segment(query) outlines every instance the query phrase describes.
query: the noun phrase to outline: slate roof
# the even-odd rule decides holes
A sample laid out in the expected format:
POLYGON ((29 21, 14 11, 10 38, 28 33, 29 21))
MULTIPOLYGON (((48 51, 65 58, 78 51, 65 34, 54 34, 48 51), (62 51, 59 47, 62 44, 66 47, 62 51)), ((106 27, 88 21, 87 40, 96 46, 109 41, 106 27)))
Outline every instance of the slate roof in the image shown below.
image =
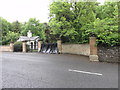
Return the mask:
POLYGON ((39 36, 30 37, 24 36, 20 36, 20 38, 16 41, 32 41, 39 40, 39 36))

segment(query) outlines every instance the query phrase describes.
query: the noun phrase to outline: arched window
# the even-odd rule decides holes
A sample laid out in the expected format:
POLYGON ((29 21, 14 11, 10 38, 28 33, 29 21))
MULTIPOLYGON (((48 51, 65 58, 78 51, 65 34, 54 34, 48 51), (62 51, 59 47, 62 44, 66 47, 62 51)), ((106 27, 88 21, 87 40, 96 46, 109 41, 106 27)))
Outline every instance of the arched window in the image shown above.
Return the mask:
POLYGON ((31 49, 33 49, 33 42, 31 42, 31 49))
POLYGON ((34 43, 34 49, 36 49, 36 40, 34 43))

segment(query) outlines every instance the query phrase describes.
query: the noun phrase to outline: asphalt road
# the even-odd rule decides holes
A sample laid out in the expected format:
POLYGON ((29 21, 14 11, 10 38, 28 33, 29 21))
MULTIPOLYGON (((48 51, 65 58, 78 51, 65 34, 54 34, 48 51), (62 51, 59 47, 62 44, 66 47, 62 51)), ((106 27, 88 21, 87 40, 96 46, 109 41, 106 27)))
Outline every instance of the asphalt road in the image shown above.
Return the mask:
POLYGON ((118 88, 118 65, 116 64, 106 63, 94 62, 90 62, 88 57, 76 55, 60 54, 49 54, 31 53, 3 53, 2 56, 2 87, 5 88, 118 88))
POLYGON ((2 89, 2 55, 0 51, 0 90, 2 89))

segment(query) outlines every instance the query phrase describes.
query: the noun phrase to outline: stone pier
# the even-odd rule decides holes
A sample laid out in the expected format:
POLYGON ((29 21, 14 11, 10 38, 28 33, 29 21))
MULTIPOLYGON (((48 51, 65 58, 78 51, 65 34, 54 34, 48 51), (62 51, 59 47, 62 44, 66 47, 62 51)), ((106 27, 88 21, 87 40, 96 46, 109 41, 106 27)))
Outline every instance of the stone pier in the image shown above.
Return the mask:
POLYGON ((38 42, 38 52, 40 52, 41 48, 43 42, 40 40, 38 42))
POLYGON ((60 55, 62 52, 62 41, 60 40, 57 41, 57 45, 60 55))
POLYGON ((12 41, 10 44, 10 52, 13 52, 14 50, 14 43, 12 41))
POLYGON ((22 52, 27 52, 26 41, 23 41, 22 44, 22 52))
POLYGON ((89 43, 90 45, 90 57, 89 55, 90 61, 99 61, 98 58, 97 51, 96 38, 97 37, 90 37, 89 43))

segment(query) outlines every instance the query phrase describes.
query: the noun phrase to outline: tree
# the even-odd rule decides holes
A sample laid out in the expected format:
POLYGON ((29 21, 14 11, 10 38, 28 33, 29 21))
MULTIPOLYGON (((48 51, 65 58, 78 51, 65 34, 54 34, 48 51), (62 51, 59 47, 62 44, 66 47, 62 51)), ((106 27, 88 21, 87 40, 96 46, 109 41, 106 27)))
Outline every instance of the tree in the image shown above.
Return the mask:
POLYGON ((19 36, 20 36, 19 33, 17 33, 9 31, 5 37, 5 42, 6 40, 8 45, 10 42, 16 42, 14 41, 18 40, 19 36))
POLYGON ((64 2, 60 1, 62 2, 53 2, 50 6, 50 17, 51 17, 49 25, 51 26, 51 30, 54 32, 52 33, 58 36, 57 38, 62 38, 64 37, 63 41, 67 42, 76 43, 83 43, 88 42, 88 37, 87 37, 83 34, 86 32, 80 29, 85 25, 89 23, 94 22, 96 16, 95 13, 95 9, 97 5, 97 3, 95 2, 67 2, 69 1, 64 2))
POLYGON ((2 29, 2 36, 5 36, 10 29, 11 25, 8 21, 1 17, 0 16, 0 20, 2 29))
POLYGON ((11 30, 11 23, 10 23, 6 20, 4 18, 0 17, 0 24, 2 28, 1 27, 2 32, 1 30, 2 34, 1 36, 2 38, 2 43, 3 45, 9 43, 6 41, 6 37, 7 33, 11 30))
POLYGON ((25 23, 22 27, 23 30, 22 30, 21 34, 23 35, 27 35, 27 33, 30 29, 33 34, 33 36, 40 36, 41 39, 45 39, 45 25, 44 24, 39 22, 39 20, 37 20, 34 18, 30 18, 28 22, 25 23))
POLYGON ((22 30, 22 24, 18 21, 16 21, 12 23, 11 26, 12 30, 11 31, 16 33, 20 33, 22 30))
POLYGON ((74 36, 77 32, 75 31, 73 26, 72 25, 72 21, 74 17, 74 15, 72 11, 70 9, 72 5, 71 3, 65 2, 53 2, 50 6, 50 15, 51 19, 49 24, 51 28, 53 34, 56 35, 56 38, 60 39, 64 37, 65 37, 68 39, 70 40, 72 38, 75 38, 71 36, 74 34, 74 36), (70 37, 71 38, 68 38, 66 37, 70 37))
POLYGON ((87 43, 89 39, 87 38, 89 37, 88 34, 85 33, 86 30, 88 30, 88 28, 84 28, 83 30, 83 27, 87 24, 89 24, 95 21, 96 18, 95 9, 98 5, 98 3, 96 2, 75 2, 73 5, 73 9, 74 7, 73 11, 75 16, 73 23, 74 28, 75 26, 75 31, 79 32, 77 33, 79 34, 75 35, 76 43, 78 42, 79 43, 87 43))
POLYGON ((97 17, 95 21, 89 24, 86 24, 83 29, 86 28, 88 28, 88 30, 86 30, 86 33, 91 33, 91 32, 95 34, 96 34, 96 35, 98 39, 98 44, 101 45, 111 46, 118 45, 120 44, 119 42, 118 33, 118 8, 117 3, 113 2, 112 3, 108 2, 106 3, 105 4, 105 5, 97 7, 96 14, 97 17), (98 10, 101 9, 98 13, 97 9, 98 10))

